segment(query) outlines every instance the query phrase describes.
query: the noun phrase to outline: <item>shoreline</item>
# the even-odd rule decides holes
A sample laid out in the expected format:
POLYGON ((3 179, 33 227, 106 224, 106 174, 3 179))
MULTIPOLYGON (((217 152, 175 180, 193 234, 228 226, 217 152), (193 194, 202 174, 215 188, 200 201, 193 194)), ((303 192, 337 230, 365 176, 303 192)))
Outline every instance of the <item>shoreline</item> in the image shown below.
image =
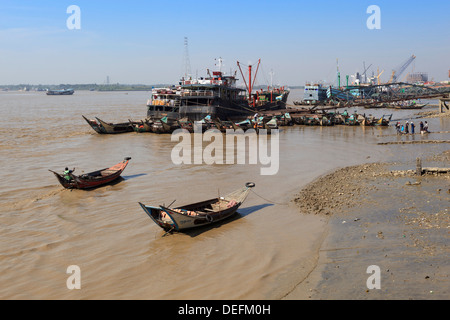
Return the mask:
MULTIPOLYGON (((448 231, 450 227, 448 199, 450 194, 450 174, 428 174, 416 177, 412 162, 382 162, 368 163, 336 169, 331 173, 322 175, 304 187, 292 200, 302 214, 320 215, 327 218, 324 238, 318 250, 318 258, 313 269, 304 280, 282 298, 287 300, 356 299, 448 299, 448 275, 450 271, 446 258, 450 252, 448 248, 450 241, 448 231), (366 273, 366 268, 371 265, 380 265, 382 286, 380 290, 369 290, 366 285, 366 280, 370 275, 366 273)), ((450 149, 440 154, 427 157, 425 161, 444 165, 450 161, 450 149)))

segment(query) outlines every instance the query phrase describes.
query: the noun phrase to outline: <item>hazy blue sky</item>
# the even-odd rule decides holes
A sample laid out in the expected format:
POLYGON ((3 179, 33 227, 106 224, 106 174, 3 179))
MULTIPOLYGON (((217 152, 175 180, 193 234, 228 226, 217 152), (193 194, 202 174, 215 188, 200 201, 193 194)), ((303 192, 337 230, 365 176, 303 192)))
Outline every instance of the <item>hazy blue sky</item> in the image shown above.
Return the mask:
POLYGON ((413 70, 427 72, 435 80, 447 80, 450 67, 450 0, 413 1, 399 0, 308 1, 294 0, 188 1, 182 0, 162 1, 78 1, 0 0, 0 84, 15 84, 104 83, 108 75, 113 83, 176 83, 183 71, 184 36, 189 38, 189 54, 192 73, 204 76, 207 68, 214 69, 214 58, 224 58, 224 70, 237 70, 236 61, 246 64, 262 61, 258 79, 258 84, 268 84, 270 69, 275 73, 274 82, 289 85, 303 85, 306 81, 335 80, 337 57, 342 76, 362 70, 363 62, 373 66, 369 71, 384 70, 383 79, 388 80, 392 70, 397 67, 413 54, 417 56, 413 70), (73 3, 81 8, 81 30, 69 30, 65 24, 70 15, 65 11, 73 3), (365 24, 370 15, 366 11, 369 5, 378 5, 381 10, 381 30, 369 30, 365 24))

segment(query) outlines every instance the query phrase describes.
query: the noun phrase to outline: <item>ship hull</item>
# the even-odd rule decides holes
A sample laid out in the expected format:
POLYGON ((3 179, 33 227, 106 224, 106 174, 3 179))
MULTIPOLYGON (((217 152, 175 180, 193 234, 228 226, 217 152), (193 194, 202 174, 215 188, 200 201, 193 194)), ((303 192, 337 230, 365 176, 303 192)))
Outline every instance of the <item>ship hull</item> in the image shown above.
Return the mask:
POLYGON ((168 108, 163 111, 156 111, 152 106, 148 106, 147 117, 152 118, 161 118, 167 116, 168 118, 177 119, 187 118, 191 121, 199 121, 208 116, 222 120, 235 119, 241 119, 253 114, 256 111, 244 103, 238 104, 233 101, 224 100, 219 98, 214 104, 208 106, 202 105, 184 105, 172 109, 168 108))

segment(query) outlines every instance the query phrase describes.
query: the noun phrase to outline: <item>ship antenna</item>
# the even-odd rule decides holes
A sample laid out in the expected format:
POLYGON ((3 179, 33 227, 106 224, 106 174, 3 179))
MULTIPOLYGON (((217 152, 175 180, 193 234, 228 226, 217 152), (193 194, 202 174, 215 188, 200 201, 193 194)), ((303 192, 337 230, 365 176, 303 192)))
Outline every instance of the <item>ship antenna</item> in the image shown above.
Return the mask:
POLYGON ((191 76, 191 70, 189 54, 188 49, 188 38, 186 37, 184 37, 184 53, 183 58, 184 76, 186 80, 189 77, 187 76, 191 76))

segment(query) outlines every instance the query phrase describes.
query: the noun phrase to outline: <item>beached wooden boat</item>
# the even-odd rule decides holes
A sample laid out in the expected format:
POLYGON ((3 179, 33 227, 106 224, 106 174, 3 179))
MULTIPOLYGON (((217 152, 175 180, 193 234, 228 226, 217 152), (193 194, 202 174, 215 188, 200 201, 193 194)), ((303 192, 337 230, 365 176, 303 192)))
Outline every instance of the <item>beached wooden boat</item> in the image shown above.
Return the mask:
POLYGON ((229 194, 227 196, 215 198, 208 200, 173 208, 162 206, 154 206, 146 205, 140 202, 139 203, 142 208, 155 223, 166 231, 178 231, 208 225, 225 219, 235 214, 240 205, 244 202, 250 191, 255 185, 254 183, 247 183, 244 187, 229 194))
POLYGON ((107 168, 80 175, 74 175, 73 171, 67 175, 71 178, 70 179, 66 179, 64 174, 63 174, 50 170, 53 174, 54 173, 60 183, 64 188, 71 189, 86 189, 98 187, 109 183, 115 180, 120 177, 121 173, 123 172, 131 158, 127 156, 123 161, 109 168, 107 168))
POLYGON ((274 117, 272 118, 264 118, 261 123, 260 121, 258 124, 257 129, 258 134, 259 134, 261 129, 265 129, 267 134, 271 134, 271 130, 274 129, 278 129, 278 122, 276 118, 274 117))
POLYGON ((417 109, 421 109, 428 105, 428 104, 417 105, 415 104, 412 104, 408 105, 397 105, 393 107, 396 109, 411 109, 413 110, 417 109))
POLYGON ((294 124, 299 125, 303 125, 304 123, 304 117, 300 115, 294 115, 296 116, 292 116, 292 117, 294 124))
POLYGON ((134 130, 132 125, 130 122, 120 123, 108 123, 96 117, 94 118, 96 119, 88 119, 82 115, 82 116, 86 121, 97 133, 102 134, 116 134, 120 133, 131 132, 134 130))
POLYGON ((388 126, 391 119, 393 115, 394 114, 389 114, 391 115, 384 115, 380 118, 374 121, 374 125, 377 126, 388 126))
POLYGON ((345 125, 353 126, 357 125, 361 125, 360 124, 358 120, 358 116, 355 112, 355 114, 348 115, 345 120, 345 125))

